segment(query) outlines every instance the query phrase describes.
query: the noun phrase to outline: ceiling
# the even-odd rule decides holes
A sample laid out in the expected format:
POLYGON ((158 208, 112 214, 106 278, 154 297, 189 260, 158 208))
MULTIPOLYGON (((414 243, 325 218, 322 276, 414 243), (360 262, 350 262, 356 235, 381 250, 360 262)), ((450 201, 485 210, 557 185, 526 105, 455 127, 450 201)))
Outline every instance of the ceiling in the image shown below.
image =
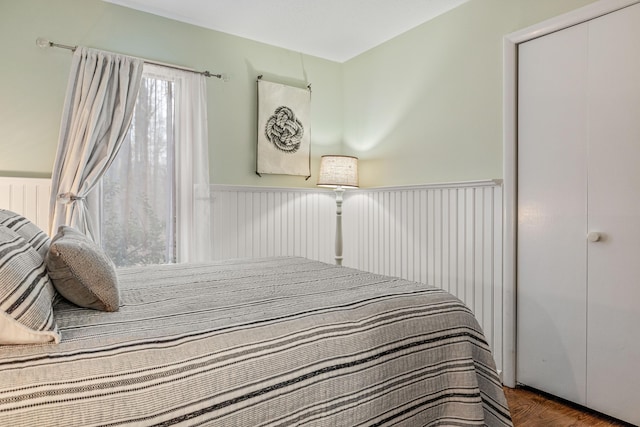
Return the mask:
POLYGON ((343 62, 462 4, 469 0, 103 0, 112 3, 180 21, 254 40, 338 62, 343 62))

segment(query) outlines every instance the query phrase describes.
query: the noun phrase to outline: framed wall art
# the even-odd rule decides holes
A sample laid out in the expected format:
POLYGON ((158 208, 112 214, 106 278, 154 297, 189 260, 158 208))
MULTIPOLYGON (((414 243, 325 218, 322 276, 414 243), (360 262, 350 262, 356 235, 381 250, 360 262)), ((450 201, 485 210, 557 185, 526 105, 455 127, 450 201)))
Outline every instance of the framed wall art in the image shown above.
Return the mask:
POLYGON ((258 95, 257 152, 257 174, 276 174, 293 175, 310 177, 310 109, 311 91, 310 86, 301 88, 265 81, 259 76, 257 81, 258 95))

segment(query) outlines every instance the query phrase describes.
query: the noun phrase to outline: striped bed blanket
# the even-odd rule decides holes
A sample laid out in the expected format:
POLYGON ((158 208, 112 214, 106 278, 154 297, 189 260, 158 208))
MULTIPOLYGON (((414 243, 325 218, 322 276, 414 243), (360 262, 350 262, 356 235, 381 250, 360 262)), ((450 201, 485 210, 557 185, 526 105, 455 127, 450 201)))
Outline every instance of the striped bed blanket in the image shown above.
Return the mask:
POLYGON ((490 350, 472 313, 463 303, 444 291, 413 282, 299 258, 272 258, 125 268, 118 271, 121 293, 121 311, 109 313, 77 308, 63 301, 54 307, 62 338, 60 344, 0 346, 0 426, 229 426, 242 427, 279 426, 511 426, 509 412, 490 350))

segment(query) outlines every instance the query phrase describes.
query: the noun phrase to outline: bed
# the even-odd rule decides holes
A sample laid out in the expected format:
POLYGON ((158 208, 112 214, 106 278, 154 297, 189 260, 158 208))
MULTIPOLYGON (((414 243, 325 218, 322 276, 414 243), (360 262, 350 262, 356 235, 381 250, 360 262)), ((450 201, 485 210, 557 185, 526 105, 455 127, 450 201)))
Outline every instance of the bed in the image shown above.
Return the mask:
POLYGON ((491 352, 471 311, 460 301, 444 291, 413 282, 295 257, 272 258, 123 268, 116 271, 119 287, 118 311, 108 312, 82 308, 62 298, 53 308, 59 342, 24 345, 0 345, 0 426, 129 426, 136 425, 185 426, 394 426, 469 425, 510 426, 511 420, 491 352))

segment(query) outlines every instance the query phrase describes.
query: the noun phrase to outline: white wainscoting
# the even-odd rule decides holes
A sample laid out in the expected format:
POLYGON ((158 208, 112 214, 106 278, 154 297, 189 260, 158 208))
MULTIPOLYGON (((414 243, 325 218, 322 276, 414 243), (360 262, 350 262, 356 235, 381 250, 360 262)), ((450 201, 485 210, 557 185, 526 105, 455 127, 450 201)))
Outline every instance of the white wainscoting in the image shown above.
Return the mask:
MULTIPOLYGON (((494 352, 498 369, 502 368, 503 352, 502 234, 502 186, 498 180, 465 183, 354 190, 345 192, 343 208, 344 265, 371 272, 401 277, 443 288, 460 298, 474 311, 494 352)), ((288 255, 296 255, 327 262, 334 263, 335 197, 331 190, 251 187, 212 185, 212 203, 214 255, 215 259, 288 255)))
POLYGON ((301 256, 326 262, 334 261, 335 202, 334 194, 331 190, 252 187, 212 185, 212 219, 213 249, 214 259, 277 256, 301 256))
POLYGON ((49 207, 51 188, 51 179, 0 177, 0 208, 11 210, 28 218, 43 230, 48 231, 49 213, 49 207))
POLYGON ((500 181, 491 181, 360 190, 346 193, 343 212, 344 244, 344 265, 367 271, 409 279, 445 289, 465 302, 477 317, 494 352, 498 369, 502 367, 503 355, 502 220, 502 187, 500 181))
MULTIPOLYGON (((494 354, 498 369, 502 369, 505 356, 502 261, 502 184, 496 180, 466 183, 354 190, 345 192, 343 208, 344 252, 344 265, 371 272, 401 277, 443 288, 463 300, 476 314, 494 354)), ((214 259, 295 255, 330 263, 334 263, 335 221, 335 198, 332 190, 253 187, 211 185, 212 236, 214 259)), ((0 206, 21 213, 47 230, 50 179, 0 178, 0 206)))

